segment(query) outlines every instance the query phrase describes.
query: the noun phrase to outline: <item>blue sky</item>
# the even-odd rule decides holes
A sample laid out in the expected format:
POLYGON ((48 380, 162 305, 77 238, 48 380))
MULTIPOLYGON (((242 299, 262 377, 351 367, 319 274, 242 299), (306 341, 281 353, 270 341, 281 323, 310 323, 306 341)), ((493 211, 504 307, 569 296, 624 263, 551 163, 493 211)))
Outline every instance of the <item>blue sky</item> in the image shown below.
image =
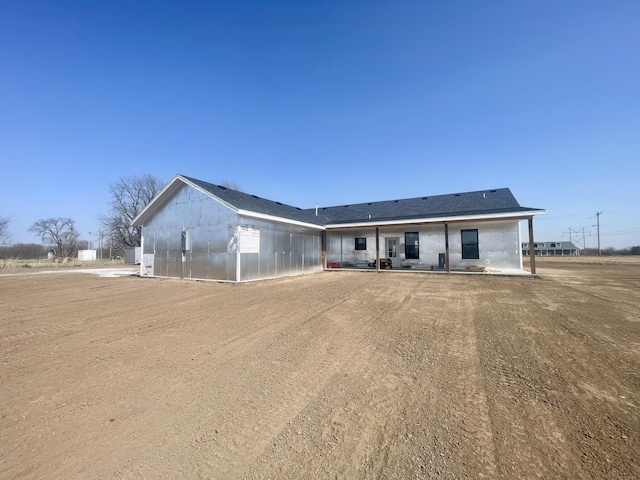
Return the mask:
POLYGON ((595 212, 600 211, 602 247, 640 245, 640 11, 639 1, 372 1, 111 1, 107 2, 0 0, 0 159, 2 175, 0 217, 12 217, 13 242, 38 241, 27 229, 37 219, 61 216, 73 217, 84 239, 99 228, 98 215, 108 212, 108 185, 120 177, 151 173, 167 182, 179 173, 215 183, 231 181, 251 193, 301 208, 509 187, 522 205, 549 210, 534 220, 537 241, 569 240, 569 230, 585 229, 587 248, 596 246, 595 212))

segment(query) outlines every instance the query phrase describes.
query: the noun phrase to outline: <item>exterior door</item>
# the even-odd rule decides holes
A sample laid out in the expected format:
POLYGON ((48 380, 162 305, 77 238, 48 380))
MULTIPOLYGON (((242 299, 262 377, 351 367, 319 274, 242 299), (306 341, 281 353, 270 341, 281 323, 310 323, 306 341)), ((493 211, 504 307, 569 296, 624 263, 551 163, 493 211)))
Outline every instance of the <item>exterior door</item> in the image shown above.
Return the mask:
POLYGON ((392 263, 392 268, 400 268, 400 262, 398 254, 399 238, 385 238, 385 252, 381 252, 381 257, 390 259, 392 263))

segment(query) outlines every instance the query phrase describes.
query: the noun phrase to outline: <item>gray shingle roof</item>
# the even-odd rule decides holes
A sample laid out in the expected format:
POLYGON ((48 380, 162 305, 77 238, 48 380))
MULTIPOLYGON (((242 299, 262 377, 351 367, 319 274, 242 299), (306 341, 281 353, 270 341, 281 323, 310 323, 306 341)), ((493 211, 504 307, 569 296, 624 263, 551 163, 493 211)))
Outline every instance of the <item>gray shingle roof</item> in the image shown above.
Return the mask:
POLYGON ((382 221, 474 215, 480 215, 496 213, 514 213, 533 210, 525 207, 521 207, 508 188, 502 188, 489 190, 403 199, 364 203, 323 208, 319 209, 323 215, 329 218, 327 225, 341 223, 353 223, 369 221, 382 221))
POLYGON ((236 208, 266 215, 274 216, 297 221, 320 225, 325 224, 325 218, 315 217, 315 210, 305 210, 278 202, 266 199, 260 197, 192 178, 184 175, 179 175, 236 208))
POLYGON ((317 217, 314 209, 302 209, 199 180, 181 175, 184 178, 238 209, 319 225, 325 225, 366 222, 402 220, 474 215, 484 215, 498 213, 514 213, 539 210, 520 206, 508 188, 504 188, 452 194, 354 204, 329 207, 319 207, 317 217))

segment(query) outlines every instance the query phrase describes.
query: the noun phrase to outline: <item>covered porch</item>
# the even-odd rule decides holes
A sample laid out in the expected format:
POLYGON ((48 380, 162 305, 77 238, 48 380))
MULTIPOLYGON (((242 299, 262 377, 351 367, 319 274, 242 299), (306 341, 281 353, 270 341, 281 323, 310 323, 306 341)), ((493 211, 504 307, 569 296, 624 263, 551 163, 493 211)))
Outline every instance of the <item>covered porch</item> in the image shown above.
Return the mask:
POLYGON ((520 223, 526 220, 529 239, 533 239, 533 216, 507 217, 452 219, 415 222, 383 222, 372 224, 327 226, 323 239, 323 263, 325 269, 334 270, 392 271, 448 273, 526 275, 535 274, 535 253, 530 254, 530 271, 524 270, 521 243, 520 223))

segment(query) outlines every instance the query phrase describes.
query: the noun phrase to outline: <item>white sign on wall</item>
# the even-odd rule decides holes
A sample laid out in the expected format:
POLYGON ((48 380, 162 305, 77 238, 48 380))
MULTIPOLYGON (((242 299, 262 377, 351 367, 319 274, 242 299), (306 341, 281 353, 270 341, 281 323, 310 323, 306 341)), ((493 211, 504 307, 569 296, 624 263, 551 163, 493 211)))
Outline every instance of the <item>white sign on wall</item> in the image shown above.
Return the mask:
POLYGON ((238 226, 237 228, 239 240, 239 249, 240 253, 260 253, 260 230, 256 228, 248 226, 238 226))

